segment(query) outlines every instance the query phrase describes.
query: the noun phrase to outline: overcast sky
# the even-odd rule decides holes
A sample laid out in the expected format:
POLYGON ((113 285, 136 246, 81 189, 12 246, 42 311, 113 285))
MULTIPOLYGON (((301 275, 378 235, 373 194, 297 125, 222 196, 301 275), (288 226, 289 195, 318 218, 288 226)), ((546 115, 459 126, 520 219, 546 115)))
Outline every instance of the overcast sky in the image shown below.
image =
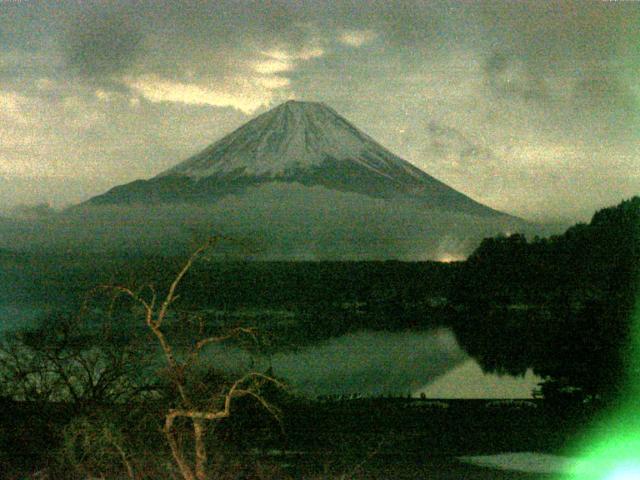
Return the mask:
POLYGON ((72 2, 15 0, 0 3, 0 202, 7 204, 47 201, 57 206, 79 201, 121 183, 155 175, 221 137, 254 116, 288 98, 323 101, 394 152, 452 186, 493 207, 534 219, 587 219, 593 210, 640 192, 640 2, 486 2, 466 3, 415 1, 204 1, 72 2))

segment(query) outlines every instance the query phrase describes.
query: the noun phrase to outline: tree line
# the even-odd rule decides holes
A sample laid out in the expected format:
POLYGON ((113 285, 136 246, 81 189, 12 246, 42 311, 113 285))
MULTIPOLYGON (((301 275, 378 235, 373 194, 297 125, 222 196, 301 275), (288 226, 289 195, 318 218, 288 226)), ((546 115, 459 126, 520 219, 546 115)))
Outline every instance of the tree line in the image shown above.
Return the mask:
POLYGON ((457 310, 454 329, 463 347, 488 371, 520 375, 530 368, 547 380, 542 387, 549 397, 563 390, 579 390, 585 398, 616 398, 626 386, 626 375, 630 365, 631 332, 640 268, 640 197, 634 197, 614 207, 606 208, 595 213, 588 224, 577 224, 561 235, 530 240, 519 234, 485 239, 469 258, 460 270, 451 292, 451 299, 457 310))

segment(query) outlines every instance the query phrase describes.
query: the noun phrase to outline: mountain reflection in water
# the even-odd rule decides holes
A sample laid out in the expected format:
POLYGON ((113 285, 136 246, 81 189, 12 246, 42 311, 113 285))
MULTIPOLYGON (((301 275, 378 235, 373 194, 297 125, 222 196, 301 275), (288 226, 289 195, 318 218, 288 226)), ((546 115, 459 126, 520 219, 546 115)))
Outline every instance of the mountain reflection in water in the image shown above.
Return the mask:
POLYGON ((448 329, 443 328, 425 332, 376 332, 362 331, 337 338, 291 353, 277 353, 271 360, 275 373, 289 381, 296 390, 310 396, 333 394, 359 394, 365 396, 410 394, 416 397, 423 393, 430 398, 530 398, 532 391, 541 379, 529 372, 523 377, 502 376, 484 373, 476 361, 468 357, 458 344, 453 333, 448 329))

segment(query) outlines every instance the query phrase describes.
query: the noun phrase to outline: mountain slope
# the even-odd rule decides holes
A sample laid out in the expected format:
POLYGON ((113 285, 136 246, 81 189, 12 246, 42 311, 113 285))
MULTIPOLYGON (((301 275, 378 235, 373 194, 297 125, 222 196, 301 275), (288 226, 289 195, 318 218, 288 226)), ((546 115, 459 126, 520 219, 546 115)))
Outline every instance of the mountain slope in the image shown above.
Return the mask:
POLYGON ((114 188, 102 195, 92 198, 88 203, 93 205, 106 204, 205 202, 215 201, 228 194, 245 192, 247 188, 276 182, 295 183, 307 186, 320 186, 331 190, 356 193, 379 199, 411 199, 427 207, 481 216, 506 216, 475 201, 427 174, 389 151, 361 132, 333 110, 321 103, 289 101, 257 117, 189 159, 149 180, 140 180, 114 188))

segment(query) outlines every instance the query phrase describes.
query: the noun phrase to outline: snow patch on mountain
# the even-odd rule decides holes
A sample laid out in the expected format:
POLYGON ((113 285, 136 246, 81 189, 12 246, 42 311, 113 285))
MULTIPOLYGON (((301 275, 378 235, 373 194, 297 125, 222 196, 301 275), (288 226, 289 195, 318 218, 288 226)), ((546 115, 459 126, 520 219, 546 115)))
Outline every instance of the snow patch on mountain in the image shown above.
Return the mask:
POLYGON ((393 179, 394 171, 399 170, 415 178, 421 178, 424 174, 416 168, 387 150, 367 135, 361 132, 329 107, 321 103, 311 102, 289 101, 259 116, 191 158, 157 176, 184 175, 194 179, 199 179, 222 173, 236 173, 249 176, 274 177, 284 176, 294 171, 322 165, 328 160, 354 162, 378 175, 393 179))

